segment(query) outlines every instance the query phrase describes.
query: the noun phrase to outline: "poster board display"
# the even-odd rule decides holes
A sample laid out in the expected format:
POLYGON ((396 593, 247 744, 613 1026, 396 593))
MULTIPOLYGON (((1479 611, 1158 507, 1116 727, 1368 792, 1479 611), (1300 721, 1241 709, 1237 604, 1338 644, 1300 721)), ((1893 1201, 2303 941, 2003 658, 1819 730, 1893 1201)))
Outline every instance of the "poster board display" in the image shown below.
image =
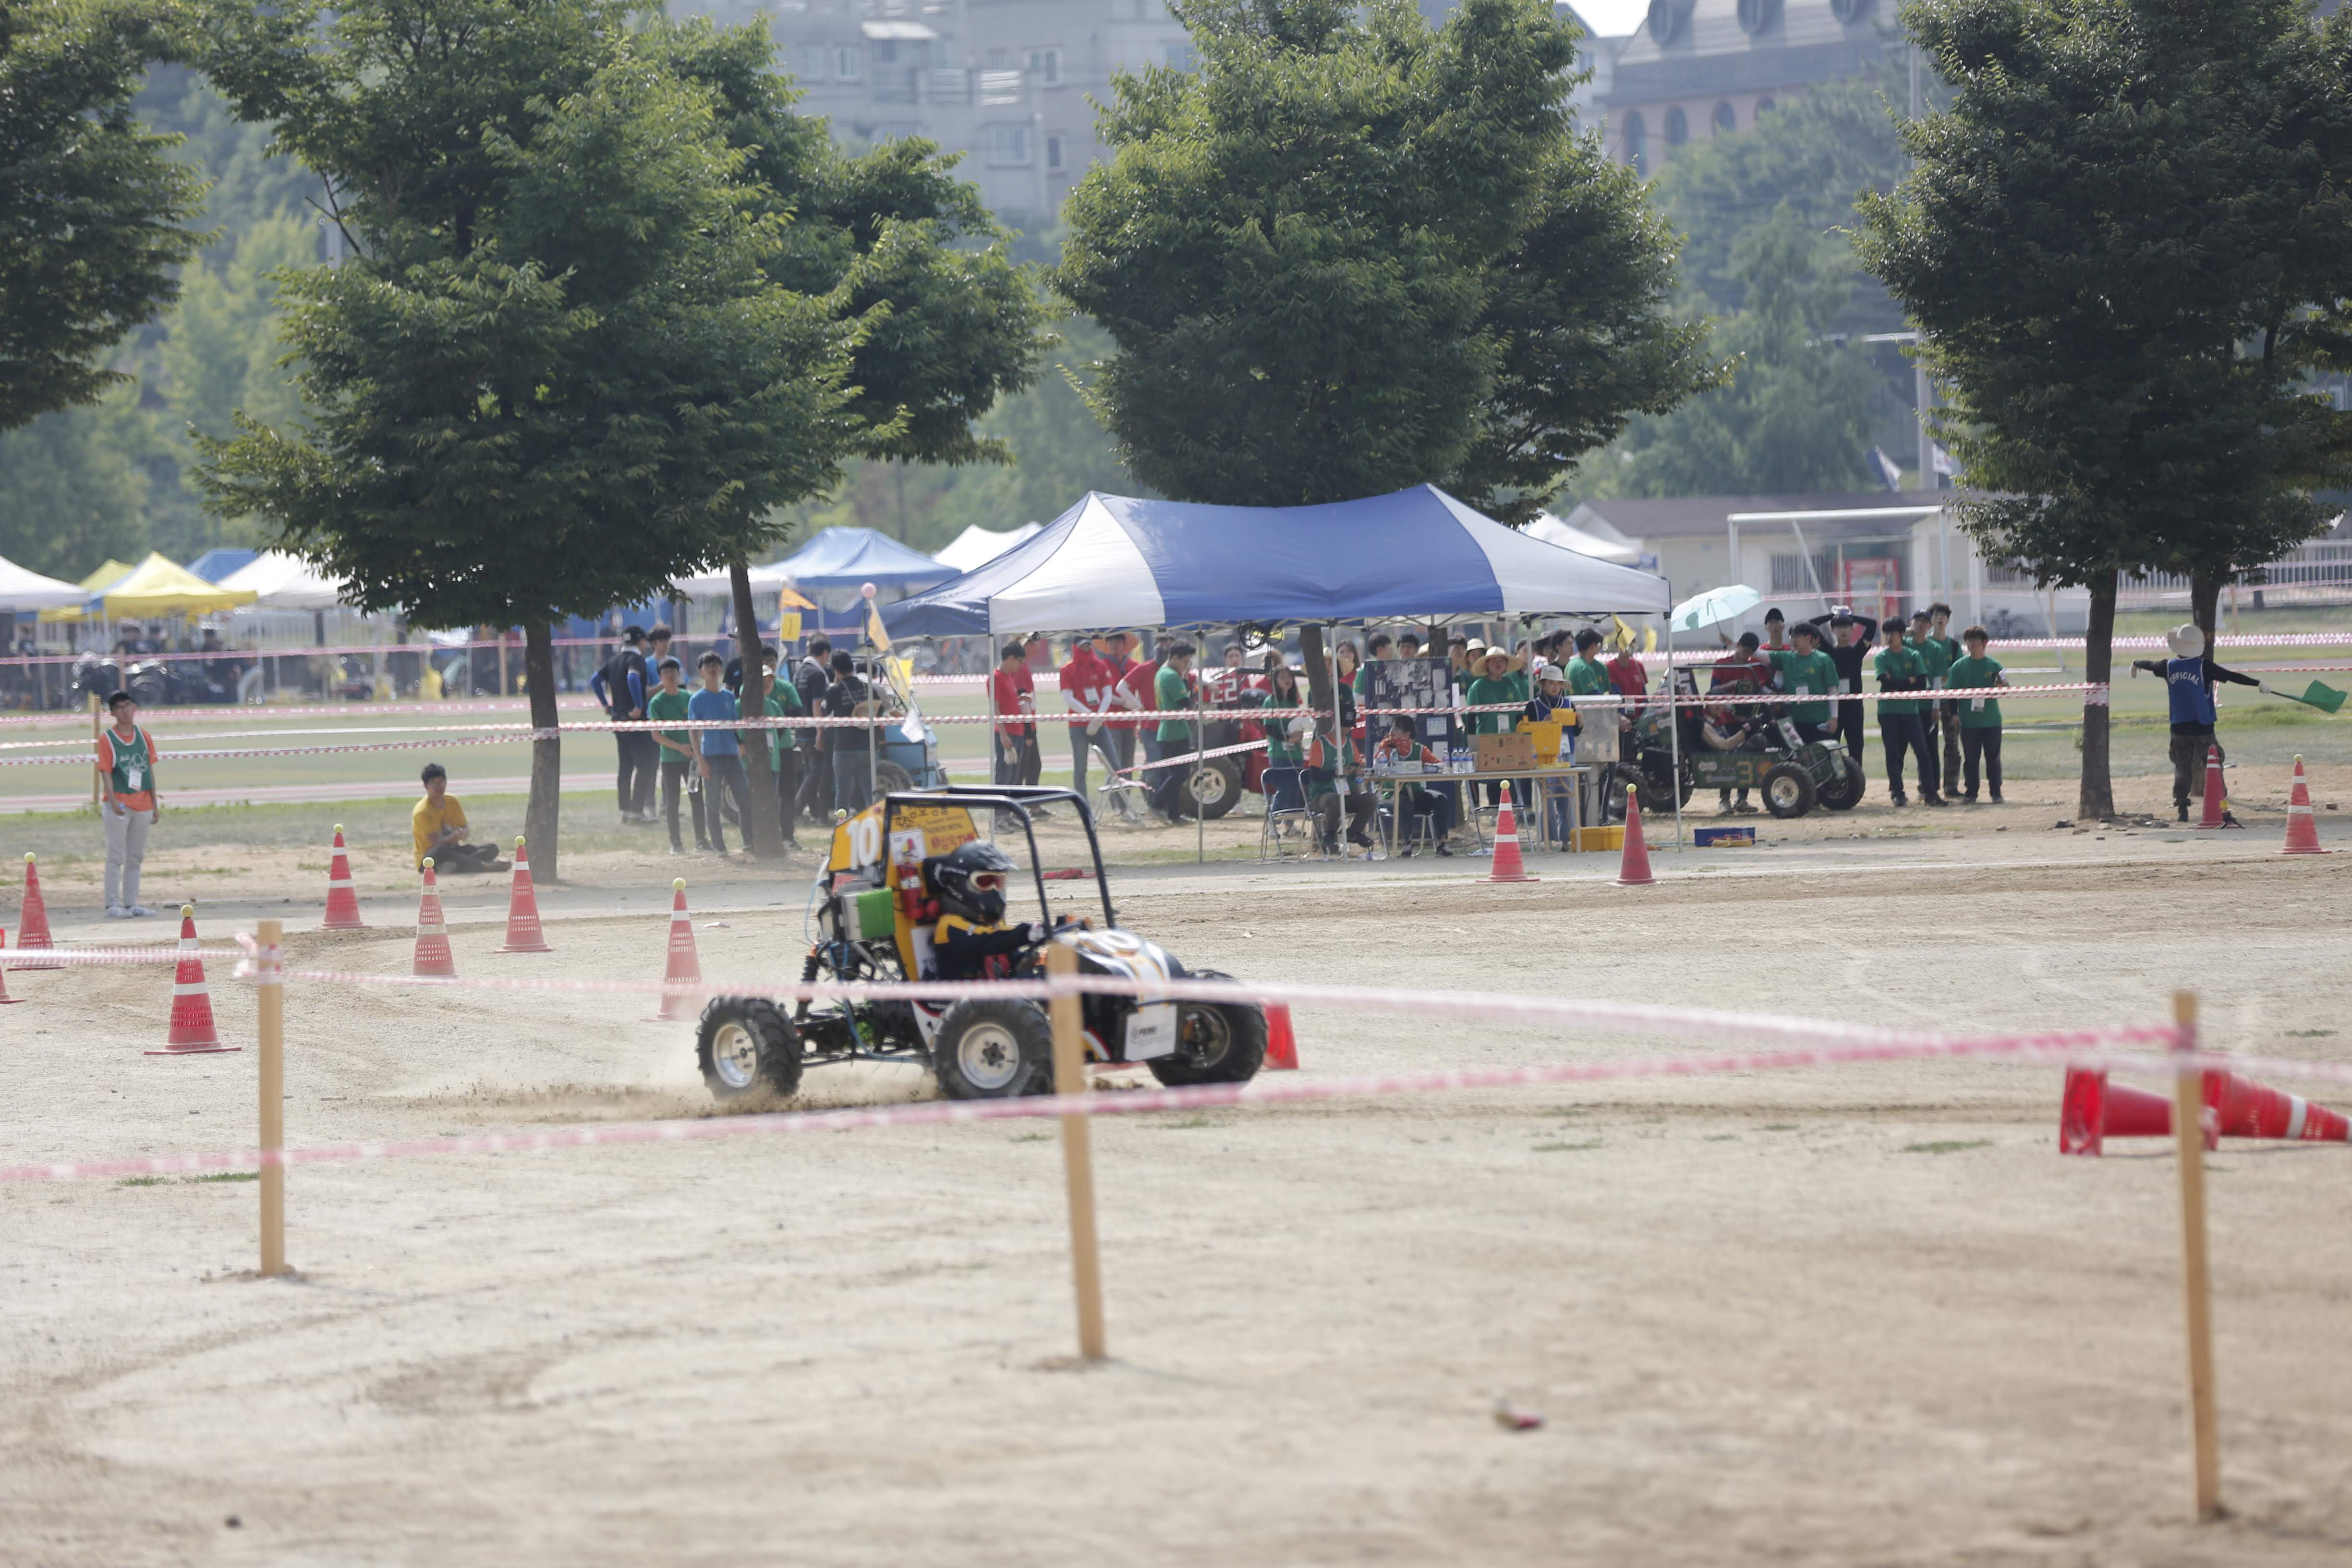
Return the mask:
MULTIPOLYGON (((1412 659, 1393 658, 1369 660, 1365 665, 1365 707, 1372 709, 1445 709, 1454 704, 1451 668, 1448 659, 1441 657, 1412 659)), ((1454 714, 1439 712, 1414 715, 1414 732, 1420 742, 1444 759, 1461 743, 1461 730, 1454 714)), ((1367 724, 1385 734, 1389 720, 1367 720, 1367 724)))

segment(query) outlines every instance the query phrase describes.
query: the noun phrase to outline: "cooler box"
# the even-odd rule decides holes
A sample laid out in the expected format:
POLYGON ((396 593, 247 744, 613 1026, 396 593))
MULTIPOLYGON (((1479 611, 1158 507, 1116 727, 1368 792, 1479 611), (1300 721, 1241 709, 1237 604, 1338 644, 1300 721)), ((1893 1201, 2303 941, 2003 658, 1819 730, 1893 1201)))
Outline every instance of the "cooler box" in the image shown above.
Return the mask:
POLYGON ((1695 840, 1696 847, 1752 847, 1757 843, 1753 826, 1704 826, 1695 829, 1695 840))

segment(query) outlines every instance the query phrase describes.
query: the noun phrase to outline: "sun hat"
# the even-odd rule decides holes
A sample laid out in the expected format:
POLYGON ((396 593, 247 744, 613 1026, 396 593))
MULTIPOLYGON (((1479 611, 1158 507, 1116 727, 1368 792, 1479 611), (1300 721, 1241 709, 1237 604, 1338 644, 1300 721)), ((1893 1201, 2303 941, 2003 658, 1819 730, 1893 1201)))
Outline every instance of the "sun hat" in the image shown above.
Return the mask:
POLYGON ((2167 643, 2175 658, 2192 658, 2200 657, 2205 650, 2204 632, 2191 622, 2178 626, 2167 634, 2167 643))
POLYGON ((1540 665, 1535 671, 1535 678, 1539 681, 1565 681, 1566 676, 1563 667, 1556 663, 1547 663, 1540 665))
POLYGON ((1486 651, 1486 645, 1482 638, 1474 637, 1468 640, 1465 649, 1465 658, 1470 662, 1475 663, 1480 661, 1486 651))

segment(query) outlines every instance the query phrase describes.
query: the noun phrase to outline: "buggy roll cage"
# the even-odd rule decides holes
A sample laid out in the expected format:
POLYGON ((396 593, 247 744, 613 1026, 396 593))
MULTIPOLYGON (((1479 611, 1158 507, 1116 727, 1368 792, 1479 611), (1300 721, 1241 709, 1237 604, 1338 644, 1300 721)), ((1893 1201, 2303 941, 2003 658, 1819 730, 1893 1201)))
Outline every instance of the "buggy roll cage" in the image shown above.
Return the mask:
POLYGON ((1019 816, 1028 845, 1041 912, 1051 920, 1051 907, 1029 806, 1066 800, 1076 805, 1087 835, 1097 884, 1101 893, 1106 927, 1116 927, 1117 923, 1091 811, 1087 800, 1073 790, 1057 786, 1026 785, 997 785, 986 789, 950 787, 919 792, 886 794, 883 800, 882 843, 888 846, 892 816, 898 805, 955 805, 1008 811, 1019 816))

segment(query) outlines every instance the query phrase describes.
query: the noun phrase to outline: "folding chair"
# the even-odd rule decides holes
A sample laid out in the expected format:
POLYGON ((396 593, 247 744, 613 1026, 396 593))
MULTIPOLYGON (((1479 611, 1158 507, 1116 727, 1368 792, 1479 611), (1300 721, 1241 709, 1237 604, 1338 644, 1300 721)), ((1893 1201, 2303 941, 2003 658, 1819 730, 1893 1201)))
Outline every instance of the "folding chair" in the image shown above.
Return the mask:
POLYGON ((1296 840, 1298 858, 1306 858, 1314 844, 1314 817, 1306 805, 1301 768, 1294 767, 1266 768, 1262 780, 1267 807, 1262 824, 1258 859, 1262 860, 1289 858, 1285 844, 1296 840))

